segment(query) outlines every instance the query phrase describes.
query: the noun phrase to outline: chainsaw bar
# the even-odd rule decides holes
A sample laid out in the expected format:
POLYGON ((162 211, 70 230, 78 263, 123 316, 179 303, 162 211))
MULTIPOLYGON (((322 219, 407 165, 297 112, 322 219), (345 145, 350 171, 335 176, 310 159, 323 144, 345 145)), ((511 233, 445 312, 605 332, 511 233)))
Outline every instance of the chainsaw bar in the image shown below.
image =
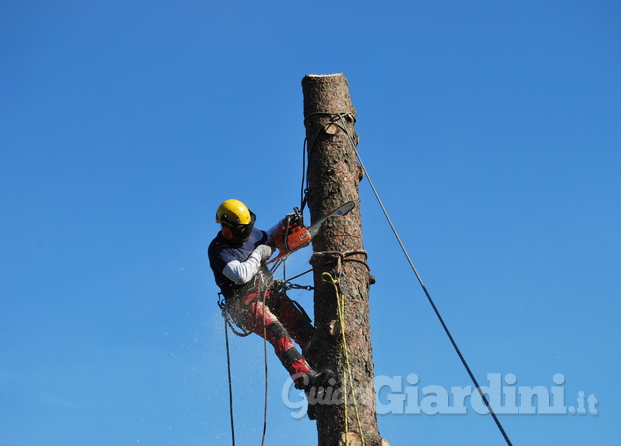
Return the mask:
POLYGON ((323 217, 317 222, 308 228, 308 231, 312 239, 319 231, 321 227, 329 217, 337 215, 345 215, 351 211, 355 207, 355 203, 353 201, 349 201, 333 211, 329 213, 323 217))

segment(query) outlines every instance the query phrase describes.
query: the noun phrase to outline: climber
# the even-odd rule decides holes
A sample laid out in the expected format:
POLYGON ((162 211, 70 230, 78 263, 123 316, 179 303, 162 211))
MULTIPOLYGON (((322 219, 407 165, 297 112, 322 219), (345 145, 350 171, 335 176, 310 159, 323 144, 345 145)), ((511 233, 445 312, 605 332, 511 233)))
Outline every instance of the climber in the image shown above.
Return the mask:
POLYGON ((216 213, 216 223, 221 224, 221 229, 209 245, 208 254, 216 283, 225 299, 225 308, 233 321, 242 329, 253 332, 266 339, 273 347, 278 358, 289 373, 297 388, 308 392, 310 388, 326 384, 335 375, 328 368, 320 373, 313 371, 303 356, 310 346, 314 330, 309 317, 281 290, 273 283, 270 272, 265 263, 274 252, 272 237, 283 223, 283 220, 266 232, 253 227, 257 217, 241 201, 230 199, 220 205, 216 213), (301 347, 302 355, 294 345, 291 338, 301 347))

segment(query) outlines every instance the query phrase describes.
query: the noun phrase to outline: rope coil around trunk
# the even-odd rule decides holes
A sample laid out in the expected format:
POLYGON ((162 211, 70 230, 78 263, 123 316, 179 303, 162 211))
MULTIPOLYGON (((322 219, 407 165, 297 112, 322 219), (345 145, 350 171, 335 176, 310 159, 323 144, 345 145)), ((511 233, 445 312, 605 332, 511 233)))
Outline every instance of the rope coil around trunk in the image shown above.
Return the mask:
POLYGON ((368 253, 364 250, 356 249, 355 250, 345 251, 323 251, 315 252, 310 258, 309 262, 313 267, 317 266, 315 264, 319 258, 324 258, 328 257, 337 261, 337 270, 340 270, 341 264, 347 261, 361 263, 370 271, 370 267, 366 261, 368 257, 368 253), (364 260, 354 258, 350 258, 355 255, 364 255, 364 260))

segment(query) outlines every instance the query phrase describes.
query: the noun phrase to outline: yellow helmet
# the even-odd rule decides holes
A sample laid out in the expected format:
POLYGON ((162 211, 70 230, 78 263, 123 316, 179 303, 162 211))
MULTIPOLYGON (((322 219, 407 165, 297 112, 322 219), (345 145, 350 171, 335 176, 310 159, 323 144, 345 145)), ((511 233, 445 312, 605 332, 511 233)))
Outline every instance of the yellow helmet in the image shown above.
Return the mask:
POLYGON ((216 214, 216 223, 220 223, 231 227, 235 227, 241 225, 246 225, 252 223, 252 214, 246 206, 241 201, 233 199, 230 199, 223 202, 219 207, 216 214))
POLYGON ((223 224, 222 234, 229 240, 236 243, 243 243, 249 238, 252 232, 256 218, 255 214, 250 211, 241 201, 230 199, 223 202, 219 207, 216 214, 216 223, 223 224))

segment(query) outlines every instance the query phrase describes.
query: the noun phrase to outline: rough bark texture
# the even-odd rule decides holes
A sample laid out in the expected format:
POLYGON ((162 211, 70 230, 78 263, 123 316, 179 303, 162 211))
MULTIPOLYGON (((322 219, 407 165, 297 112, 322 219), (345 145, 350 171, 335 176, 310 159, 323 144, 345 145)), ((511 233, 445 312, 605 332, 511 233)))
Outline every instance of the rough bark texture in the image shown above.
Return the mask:
MULTIPOLYGON (((314 293, 314 311, 317 339, 309 355, 310 363, 318 370, 329 368, 337 373, 340 387, 346 366, 338 321, 336 292, 333 285, 322 280, 322 272, 328 272, 335 278, 341 271, 341 288, 345 296, 345 332, 349 359, 353 376, 359 416, 362 428, 360 433, 350 393, 348 409, 349 432, 364 436, 365 444, 371 446, 383 444, 378 431, 374 387, 374 369, 370 337, 368 294, 371 281, 362 240, 358 185, 362 178, 362 170, 356 160, 354 144, 359 140, 355 132, 355 110, 350 99, 347 79, 341 74, 316 76, 308 75, 302 81, 306 132, 308 141, 308 204, 312 221, 316 221, 328 212, 351 199, 356 203, 355 209, 345 216, 330 217, 318 235, 313 239, 314 293), (337 253, 348 254, 340 260, 337 253)), ((344 444, 345 420, 345 405, 329 401, 315 405, 319 446, 335 446, 344 444)))

